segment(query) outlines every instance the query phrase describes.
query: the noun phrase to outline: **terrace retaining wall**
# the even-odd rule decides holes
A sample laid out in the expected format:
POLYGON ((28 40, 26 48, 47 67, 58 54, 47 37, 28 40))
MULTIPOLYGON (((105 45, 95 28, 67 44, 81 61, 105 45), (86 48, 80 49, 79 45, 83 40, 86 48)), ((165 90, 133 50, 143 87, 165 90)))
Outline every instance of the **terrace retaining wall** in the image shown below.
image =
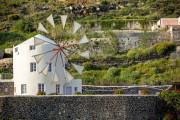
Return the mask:
POLYGON ((163 103, 158 96, 153 96, 39 96, 28 96, 24 97, 16 96, 15 97, 11 96, 4 97, 0 97, 0 119, 18 119, 25 120, 23 119, 30 120, 158 120, 162 118, 163 112, 163 103))

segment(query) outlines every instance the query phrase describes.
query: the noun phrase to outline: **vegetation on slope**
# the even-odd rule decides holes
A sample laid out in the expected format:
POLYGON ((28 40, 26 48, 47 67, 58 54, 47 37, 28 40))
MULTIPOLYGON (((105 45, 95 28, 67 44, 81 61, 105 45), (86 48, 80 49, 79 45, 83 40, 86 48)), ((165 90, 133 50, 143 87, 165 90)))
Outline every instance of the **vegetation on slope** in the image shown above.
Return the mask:
POLYGON ((164 111, 165 114, 163 120, 179 120, 180 118, 179 114, 180 108, 180 93, 179 93, 175 91, 163 91, 165 92, 161 92, 160 96, 166 103, 166 105, 164 111))
POLYGON ((84 84, 103 85, 128 85, 137 84, 139 85, 144 84, 155 85, 170 84, 174 81, 179 81, 180 77, 179 73, 180 71, 180 59, 172 59, 168 58, 169 54, 174 51, 176 47, 173 43, 169 42, 164 42, 156 44, 155 45, 149 48, 145 48, 143 49, 141 48, 129 50, 128 52, 123 54, 123 56, 119 56, 119 58, 111 57, 108 61, 108 58, 99 60, 99 58, 93 65, 93 61, 84 63, 85 69, 84 73, 80 76, 76 74, 76 78, 80 78, 82 79, 84 84), (113 61, 116 63, 121 63, 119 64, 114 66, 113 68, 112 65, 107 66, 113 61), (167 58, 164 57, 167 56, 167 58))
MULTIPOLYGON (((74 18, 88 27, 92 27, 97 25, 97 24, 101 25, 102 29, 121 29, 129 22, 139 21, 143 28, 151 21, 156 21, 162 17, 180 17, 180 4, 178 0, 128 0, 127 2, 123 2, 123 0, 100 0, 101 4, 93 4, 81 6, 68 3, 55 2, 54 0, 37 0, 33 1, 25 0, 0 0, 0 49, 4 49, 10 47, 19 43, 36 34, 37 34, 36 29, 39 21, 45 22, 46 17, 53 13, 56 23, 60 23, 60 14, 69 14, 70 18, 69 23, 74 18), (73 11, 69 11, 69 6, 73 6, 73 11), (100 10, 96 9, 100 7, 100 10)), ((101 56, 94 56, 89 63, 84 63, 86 71, 85 70, 82 76, 80 76, 75 74, 76 78, 82 78, 84 84, 105 85, 119 85, 142 84, 158 85, 159 84, 168 84, 174 81, 180 80, 179 74, 180 70, 179 60, 167 59, 170 53, 174 51, 176 46, 172 43, 166 42, 155 45, 148 48, 139 48, 130 50, 121 54, 117 52, 117 45, 114 41, 111 47, 103 46, 106 54, 102 54, 101 56)), ((77 58, 78 61, 84 62, 81 58, 77 58)), ((72 36, 67 36, 68 39, 72 36)), ((91 35, 94 37, 95 34, 91 35)))
POLYGON ((180 60, 167 59, 163 58, 162 59, 156 60, 151 60, 126 67, 110 67, 107 71, 106 69, 102 70, 88 70, 83 72, 82 76, 77 75, 79 74, 75 74, 76 76, 76 78, 80 78, 83 80, 83 84, 100 85, 130 85, 134 84, 141 85, 146 84, 150 85, 154 85, 171 84, 172 82, 179 81, 180 77, 179 72, 180 74, 180 60))

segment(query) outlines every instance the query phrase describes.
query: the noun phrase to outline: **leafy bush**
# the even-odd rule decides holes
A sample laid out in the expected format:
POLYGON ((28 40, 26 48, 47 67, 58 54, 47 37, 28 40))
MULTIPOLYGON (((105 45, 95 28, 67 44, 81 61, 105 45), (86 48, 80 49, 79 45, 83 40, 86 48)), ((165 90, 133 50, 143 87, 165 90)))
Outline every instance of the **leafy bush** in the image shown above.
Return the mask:
POLYGON ((83 93, 79 92, 76 92, 75 95, 81 95, 83 93))
POLYGON ((88 71, 91 70, 102 70, 108 68, 104 65, 98 65, 100 64, 94 65, 90 62, 85 62, 84 64, 83 62, 84 70, 88 71))
POLYGON ((12 31, 19 32, 32 32, 36 29, 32 26, 34 25, 29 21, 21 20, 19 20, 13 25, 12 30, 12 31))
POLYGON ((104 75, 103 79, 106 79, 109 80, 107 79, 111 80, 120 75, 120 69, 114 68, 116 67, 112 67, 108 69, 106 74, 104 75))
POLYGON ((149 95, 150 93, 150 92, 147 88, 143 88, 142 90, 141 88, 141 95, 149 95))
POLYGON ((58 93, 49 93, 51 94, 47 94, 50 95, 61 95, 58 93))
POLYGON ((158 43, 151 47, 147 48, 138 48, 129 50, 127 54, 127 58, 130 60, 140 60, 153 58, 153 56, 159 57, 168 55, 172 52, 176 50, 176 46, 175 43, 169 42, 160 42, 162 43, 158 43))
POLYGON ((180 109, 180 93, 173 91, 169 92, 171 91, 165 91, 160 93, 160 97, 167 102, 167 104, 171 106, 175 109, 179 111, 180 109))
POLYGON ((17 20, 21 17, 20 16, 19 14, 10 14, 12 15, 8 15, 8 20, 17 20))
POLYGON ((0 48, 1 50, 8 47, 13 47, 13 45, 15 45, 23 41, 24 40, 25 40, 24 36, 21 35, 13 32, 0 32, 0 37, 1 35, 0 40, 0 48))
POLYGON ((160 97, 165 101, 167 105, 165 111, 166 109, 164 119, 162 120, 173 120, 180 119, 179 112, 177 111, 180 111, 180 93, 173 91, 163 91, 162 93, 161 91, 160 97))
POLYGON ((172 52, 176 50, 176 45, 174 43, 170 42, 161 42, 163 43, 156 44, 154 47, 154 48, 156 51, 157 55, 161 56, 162 55, 167 55, 172 52))
POLYGON ((46 95, 46 93, 42 91, 38 91, 37 95, 46 95))
POLYGON ((124 91, 121 89, 116 89, 115 91, 114 89, 114 94, 124 94, 124 91))

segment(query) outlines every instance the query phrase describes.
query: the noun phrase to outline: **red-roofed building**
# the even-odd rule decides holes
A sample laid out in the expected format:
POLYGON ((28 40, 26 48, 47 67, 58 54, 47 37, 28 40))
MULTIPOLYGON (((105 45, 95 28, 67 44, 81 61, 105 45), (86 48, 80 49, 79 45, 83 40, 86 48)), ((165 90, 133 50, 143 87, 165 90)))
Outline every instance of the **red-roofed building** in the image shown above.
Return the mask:
POLYGON ((158 27, 163 28, 173 26, 179 26, 180 24, 180 17, 178 18, 161 18, 157 23, 158 27))

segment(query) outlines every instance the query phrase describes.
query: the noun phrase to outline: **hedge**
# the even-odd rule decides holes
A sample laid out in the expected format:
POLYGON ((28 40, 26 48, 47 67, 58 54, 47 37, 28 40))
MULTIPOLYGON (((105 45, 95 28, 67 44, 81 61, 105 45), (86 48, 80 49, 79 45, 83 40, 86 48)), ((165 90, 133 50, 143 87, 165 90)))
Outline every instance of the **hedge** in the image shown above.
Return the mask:
POLYGON ((149 48, 140 48, 132 49, 128 51, 127 56, 129 60, 139 60, 153 58, 153 56, 157 57, 166 56, 170 54, 170 53, 175 51, 176 50, 176 46, 175 43, 169 42, 162 42, 157 44, 156 44, 153 46, 149 48))

